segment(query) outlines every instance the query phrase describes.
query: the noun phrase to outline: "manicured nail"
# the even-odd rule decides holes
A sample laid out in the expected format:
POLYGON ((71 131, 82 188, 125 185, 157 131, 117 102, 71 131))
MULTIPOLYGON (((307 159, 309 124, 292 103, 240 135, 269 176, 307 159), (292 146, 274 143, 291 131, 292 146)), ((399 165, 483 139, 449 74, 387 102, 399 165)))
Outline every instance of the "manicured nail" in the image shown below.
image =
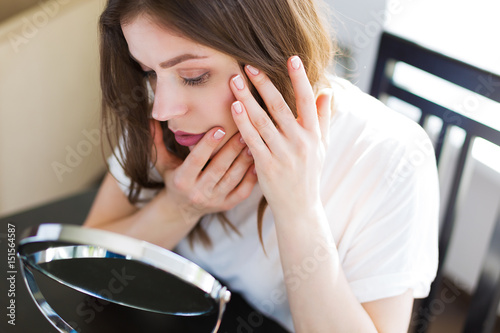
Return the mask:
POLYGON ((224 137, 225 133, 223 130, 220 129, 218 130, 214 133, 214 137, 217 141, 218 140, 224 137))
POLYGON ((233 103, 233 106, 234 110, 237 114, 241 114, 243 112, 243 108, 242 107, 241 102, 237 101, 233 103))
POLYGON ((250 65, 248 65, 246 66, 249 72, 253 75, 257 75, 261 72, 258 69, 250 65))
POLYGON ((240 136, 240 141, 242 144, 246 144, 242 136, 240 136))
POLYGON ((291 64, 293 69, 298 70, 300 68, 301 62, 300 58, 297 56, 293 56, 291 60, 291 64))
POLYGON ((235 85, 238 90, 243 90, 244 88, 244 83, 242 77, 239 75, 238 75, 232 79, 235 85))

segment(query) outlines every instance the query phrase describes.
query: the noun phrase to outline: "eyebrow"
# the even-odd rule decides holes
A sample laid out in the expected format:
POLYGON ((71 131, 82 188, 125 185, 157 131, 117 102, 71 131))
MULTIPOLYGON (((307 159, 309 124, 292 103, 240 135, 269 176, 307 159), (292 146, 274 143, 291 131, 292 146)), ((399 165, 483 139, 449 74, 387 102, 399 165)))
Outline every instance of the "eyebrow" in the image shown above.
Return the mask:
POLYGON ((167 61, 160 63, 160 67, 166 69, 174 66, 185 61, 195 59, 204 59, 208 57, 206 56, 201 56, 190 54, 183 54, 167 61))
MULTIPOLYGON (((166 69, 167 69, 185 61, 189 60, 198 59, 202 59, 209 58, 206 56, 202 56, 191 54, 184 54, 179 56, 178 56, 164 62, 160 63, 160 67, 166 69)), ((141 62, 136 59, 131 53, 129 53, 130 57, 135 61, 140 64, 144 66, 141 62)))

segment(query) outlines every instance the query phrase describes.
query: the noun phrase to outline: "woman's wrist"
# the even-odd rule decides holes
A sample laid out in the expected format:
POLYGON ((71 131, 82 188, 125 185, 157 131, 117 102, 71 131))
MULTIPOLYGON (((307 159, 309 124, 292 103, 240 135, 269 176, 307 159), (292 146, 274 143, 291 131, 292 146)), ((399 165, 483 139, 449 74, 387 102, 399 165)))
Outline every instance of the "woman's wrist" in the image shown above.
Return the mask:
POLYGON ((204 214, 187 204, 178 202, 173 198, 171 197, 166 189, 163 189, 158 193, 157 198, 159 202, 159 206, 161 210, 161 214, 166 217, 166 220, 174 222, 183 223, 191 227, 194 227, 204 214))
POLYGON ((275 223, 283 223, 288 226, 292 223, 300 223, 304 221, 316 220, 320 218, 324 215, 324 209, 320 198, 307 201, 302 201, 301 205, 289 205, 286 207, 281 208, 270 205, 275 219, 275 223))

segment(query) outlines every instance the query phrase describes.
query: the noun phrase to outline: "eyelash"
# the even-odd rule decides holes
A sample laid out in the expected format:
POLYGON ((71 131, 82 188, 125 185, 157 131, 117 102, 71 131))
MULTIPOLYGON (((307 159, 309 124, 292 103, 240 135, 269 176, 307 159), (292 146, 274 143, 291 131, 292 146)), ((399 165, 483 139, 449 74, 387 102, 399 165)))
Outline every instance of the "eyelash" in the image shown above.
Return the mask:
POLYGON ((209 72, 207 72, 195 78, 191 78, 187 79, 186 78, 182 78, 184 85, 191 86, 196 86, 201 85, 207 82, 210 75, 209 76, 209 72))
MULTIPOLYGON (((210 76, 210 72, 207 72, 195 78, 181 78, 184 85, 189 86, 198 86, 203 84, 207 82, 210 76)), ((152 79, 156 78, 156 73, 153 71, 145 71, 143 76, 147 79, 152 79)))

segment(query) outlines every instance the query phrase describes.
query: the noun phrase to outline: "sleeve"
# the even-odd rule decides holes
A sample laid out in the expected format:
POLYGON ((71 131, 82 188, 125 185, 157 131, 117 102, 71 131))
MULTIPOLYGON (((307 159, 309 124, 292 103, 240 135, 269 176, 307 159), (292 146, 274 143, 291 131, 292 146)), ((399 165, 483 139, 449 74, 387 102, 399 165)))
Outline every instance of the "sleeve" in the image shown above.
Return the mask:
MULTIPOLYGON (((127 197, 129 195, 130 191, 131 180, 126 174, 122 166, 123 163, 119 159, 120 156, 119 151, 119 147, 116 147, 114 153, 110 155, 107 161, 110 174, 114 177, 119 187, 127 197)), ((154 198, 159 191, 156 189, 149 189, 143 188, 139 196, 139 200, 136 204, 137 207, 142 207, 153 198, 154 198)), ((162 178, 156 169, 151 165, 150 169, 149 174, 150 179, 161 182, 162 178)), ((123 140, 120 140, 120 144, 122 144, 123 140)))
POLYGON ((126 175, 124 170, 122 166, 122 162, 119 158, 119 149, 117 146, 114 151, 107 160, 108 168, 109 172, 116 180, 118 185, 125 195, 128 195, 130 191, 130 186, 131 182, 130 178, 126 175))
POLYGON ((357 225, 343 263, 344 269, 354 293, 361 303, 402 294, 408 289, 412 289, 414 298, 421 298, 427 296, 436 273, 438 260, 439 196, 439 186, 436 164, 432 144, 425 132, 419 127, 411 138, 405 140, 401 147, 393 151, 391 165, 383 176, 386 180, 383 192, 375 198, 371 198, 370 209, 366 209, 359 218, 361 222, 357 225))

